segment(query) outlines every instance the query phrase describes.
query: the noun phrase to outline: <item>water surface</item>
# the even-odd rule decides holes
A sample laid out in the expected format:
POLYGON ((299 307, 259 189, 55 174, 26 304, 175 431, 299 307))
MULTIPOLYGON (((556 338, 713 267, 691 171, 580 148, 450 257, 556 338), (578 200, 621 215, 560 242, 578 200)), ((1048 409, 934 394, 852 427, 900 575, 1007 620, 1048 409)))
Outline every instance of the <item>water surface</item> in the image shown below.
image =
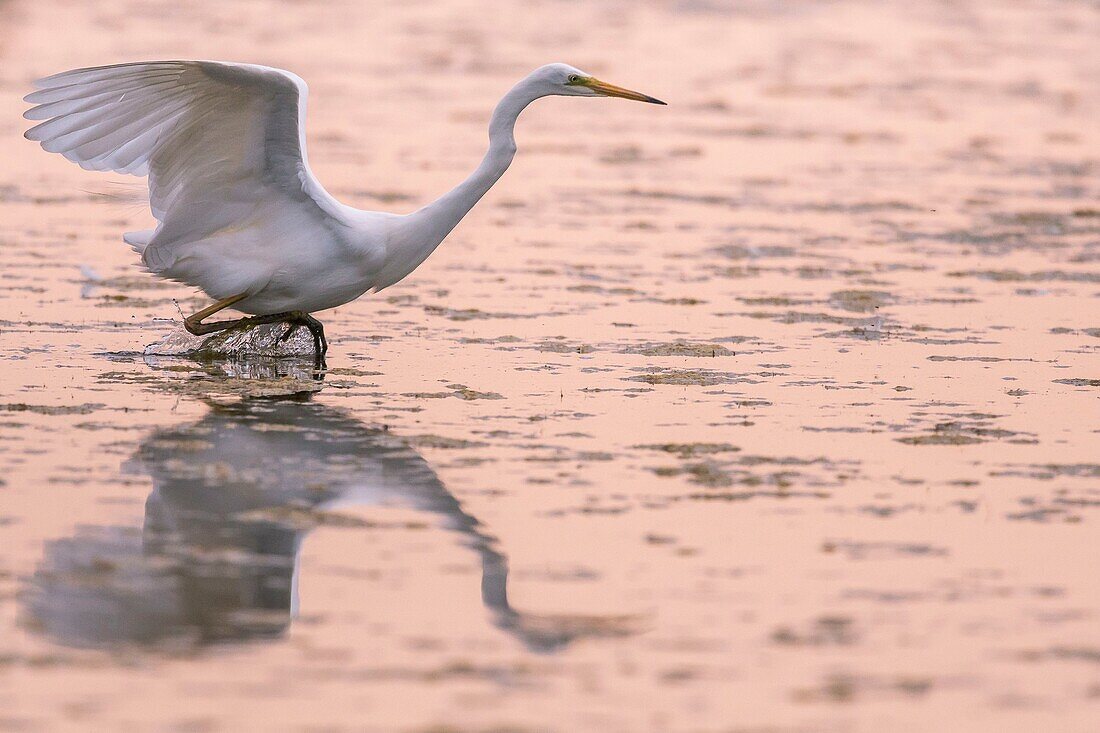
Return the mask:
POLYGON ((1100 518, 1100 138, 1096 7, 1086 3, 520 3, 491 10, 477 2, 292 4, 239 2, 0 5, 0 360, 0 730, 323 731, 1094 731, 1100 711, 1100 580, 1094 564, 1100 518), (432 258, 404 283, 324 315, 332 346, 323 383, 296 365, 207 364, 141 356, 205 299, 139 272, 120 232, 148 227, 146 212, 100 201, 104 181, 22 140, 21 97, 34 77, 76 66, 161 56, 246 60, 291 68, 310 82, 310 162, 333 195, 360 207, 407 212, 460 180, 484 152, 486 119, 498 96, 533 66, 558 59, 670 101, 664 109, 610 100, 543 99, 521 118, 514 167, 432 258))

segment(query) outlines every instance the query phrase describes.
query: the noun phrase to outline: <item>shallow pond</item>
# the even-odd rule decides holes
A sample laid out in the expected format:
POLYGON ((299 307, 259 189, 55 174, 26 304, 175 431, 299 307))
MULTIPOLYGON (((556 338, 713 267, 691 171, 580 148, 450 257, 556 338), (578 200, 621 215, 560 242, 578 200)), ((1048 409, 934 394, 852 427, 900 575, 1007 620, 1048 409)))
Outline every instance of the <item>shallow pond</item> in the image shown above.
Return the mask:
POLYGON ((1100 359, 1100 167, 1098 9, 1087 3, 523 3, 492 10, 477 2, 289 4, 254 2, 0 4, 0 730, 331 731, 1093 731, 1100 717, 1100 359), (521 118, 515 166, 431 259, 400 285, 323 315, 332 345, 323 381, 297 360, 196 361, 143 354, 206 300, 139 272, 120 232, 147 227, 147 212, 101 200, 113 178, 86 173, 22 139, 21 97, 34 77, 71 67, 162 56, 250 60, 293 69, 311 83, 309 157, 318 176, 335 196, 359 207, 408 211, 461 179, 483 152, 486 119, 497 97, 532 66, 559 59, 670 101, 665 109, 608 100, 543 99, 521 118))

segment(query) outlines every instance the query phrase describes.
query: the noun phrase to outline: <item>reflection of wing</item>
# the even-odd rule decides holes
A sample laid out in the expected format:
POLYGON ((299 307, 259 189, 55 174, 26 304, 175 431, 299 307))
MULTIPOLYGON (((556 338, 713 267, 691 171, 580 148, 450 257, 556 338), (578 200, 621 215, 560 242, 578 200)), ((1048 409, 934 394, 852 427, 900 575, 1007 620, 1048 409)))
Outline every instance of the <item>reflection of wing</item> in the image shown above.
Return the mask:
POLYGON ((32 627, 42 631, 63 644, 80 648, 134 644, 153 645, 172 639, 192 626, 184 616, 186 607, 170 567, 151 567, 144 556, 142 533, 136 529, 117 527, 81 527, 74 536, 46 543, 44 558, 34 574, 26 601, 32 627))
POLYGON ((121 527, 82 527, 71 537, 48 543, 42 562, 35 573, 26 604, 35 626, 66 645, 81 648, 138 645, 176 649, 216 642, 275 637, 284 632, 291 620, 291 585, 296 538, 292 531, 268 524, 238 529, 230 543, 189 544, 174 534, 174 527, 160 524, 154 510, 143 531, 121 527))
POLYGON ((478 555, 482 568, 481 597, 495 624, 535 651, 552 652, 581 637, 618 636, 634 632, 627 618, 533 615, 513 610, 507 598, 508 561, 476 519, 465 511, 420 454, 384 431, 372 430, 345 413, 315 403, 248 403, 216 407, 197 423, 154 432, 145 439, 127 469, 150 474, 155 488, 147 500, 140 547, 133 531, 120 528, 83 529, 76 537, 51 543, 36 576, 28 607, 46 631, 66 644, 81 646, 190 641, 194 644, 267 637, 283 632, 296 609, 297 553, 305 532, 336 517, 327 510, 336 505, 402 505, 436 515, 478 555))
POLYGON ((39 90, 24 98, 37 105, 24 114, 28 119, 46 120, 24 133, 48 151, 57 152, 87 169, 149 175, 150 203, 154 216, 162 222, 154 241, 159 245, 181 240, 194 241, 240 221, 258 201, 269 201, 274 194, 330 211, 336 204, 311 174, 306 160, 304 136, 305 82, 289 72, 261 66, 203 61, 163 61, 125 64, 68 71, 36 81, 39 90))

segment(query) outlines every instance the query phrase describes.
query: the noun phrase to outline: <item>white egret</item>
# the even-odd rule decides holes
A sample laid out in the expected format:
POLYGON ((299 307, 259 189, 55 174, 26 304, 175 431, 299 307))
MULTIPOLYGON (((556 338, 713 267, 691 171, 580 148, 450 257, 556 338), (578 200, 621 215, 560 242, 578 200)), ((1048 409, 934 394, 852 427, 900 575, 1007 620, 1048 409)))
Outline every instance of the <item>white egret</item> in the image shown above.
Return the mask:
POLYGON ((321 324, 309 314, 351 302, 367 291, 377 291, 400 281, 422 263, 508 168, 516 152, 513 126, 526 105, 543 96, 618 97, 664 105, 660 100, 600 81, 577 68, 558 63, 540 67, 516 84, 495 107, 489 126, 489 150, 475 171, 449 193, 407 215, 360 210, 337 202, 312 175, 305 152, 306 83, 293 73, 265 66, 207 61, 155 61, 72 70, 38 80, 25 101, 35 105, 23 116, 42 121, 24 135, 86 169, 148 176, 150 208, 159 225, 154 229, 126 233, 122 238, 138 252, 145 267, 158 276, 198 287, 217 302, 184 319, 186 330, 199 336, 237 326, 282 322, 311 329, 319 361, 327 346, 321 324), (204 319, 230 306, 253 317, 207 323, 204 319))

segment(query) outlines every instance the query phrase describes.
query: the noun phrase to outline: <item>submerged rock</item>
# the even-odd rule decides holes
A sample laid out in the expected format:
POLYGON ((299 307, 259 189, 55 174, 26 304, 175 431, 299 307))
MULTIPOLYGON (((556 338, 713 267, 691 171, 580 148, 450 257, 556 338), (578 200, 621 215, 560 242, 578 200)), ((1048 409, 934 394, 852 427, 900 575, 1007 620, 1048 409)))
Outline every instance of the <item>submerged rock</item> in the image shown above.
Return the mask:
MULTIPOLYGON (((274 398, 299 396, 319 391, 322 387, 323 372, 317 370, 313 339, 307 327, 300 327, 284 340, 289 328, 288 324, 279 323, 237 328, 205 336, 195 336, 178 327, 144 350, 144 362, 156 370, 182 377, 165 382, 160 376, 155 381, 160 388, 183 393, 206 396, 229 394, 255 398, 274 398)), ((129 375, 119 374, 124 381, 129 375)))
POLYGON ((159 341, 146 347, 143 354, 147 356, 172 356, 199 359, 219 359, 245 357, 261 357, 278 359, 291 358, 314 358, 314 341, 307 327, 299 327, 287 338, 289 326, 284 323, 277 323, 235 328, 205 336, 194 336, 179 326, 159 341))

